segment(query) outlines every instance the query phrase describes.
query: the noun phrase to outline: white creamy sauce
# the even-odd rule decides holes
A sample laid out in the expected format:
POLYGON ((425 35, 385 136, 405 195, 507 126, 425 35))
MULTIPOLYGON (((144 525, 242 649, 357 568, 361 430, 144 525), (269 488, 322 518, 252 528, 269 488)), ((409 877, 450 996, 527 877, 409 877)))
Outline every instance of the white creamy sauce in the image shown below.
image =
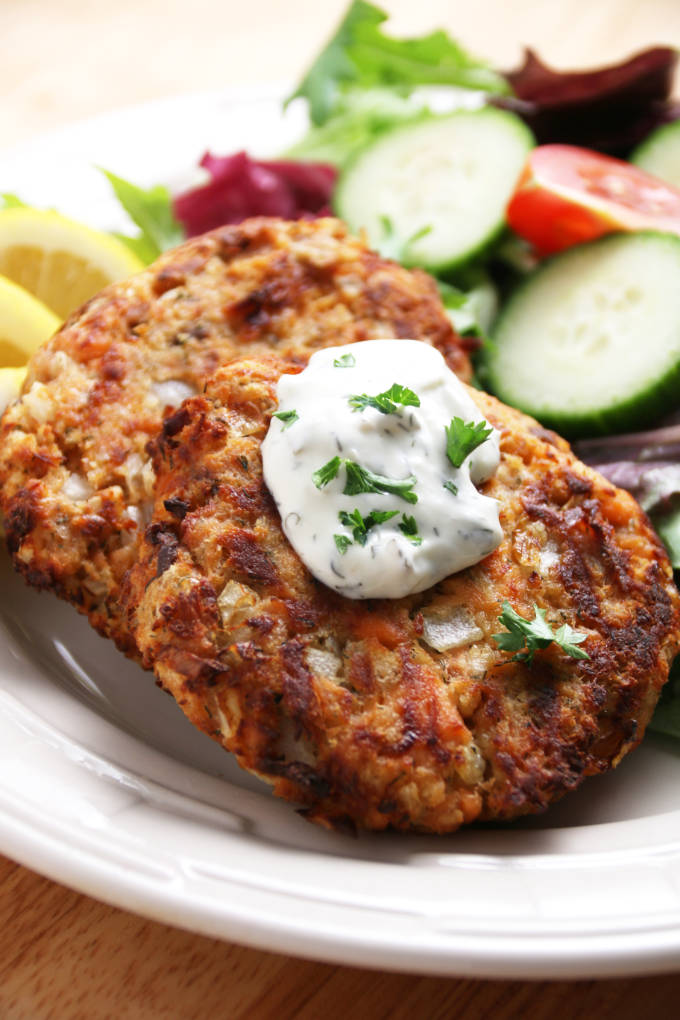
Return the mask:
POLYGON ((485 422, 479 410, 436 348, 414 340, 378 340, 318 351, 299 375, 282 375, 277 388, 279 418, 274 417, 262 447, 264 478, 279 510, 285 535, 313 576, 348 598, 397 598, 426 589, 448 575, 478 562, 500 544, 502 537, 496 501, 479 493, 476 487, 491 476, 499 464, 499 433, 495 430, 455 468, 447 455, 447 429, 455 417, 466 423, 485 422), (358 409, 350 403, 351 397, 384 395, 395 383, 413 392, 421 404, 412 407, 392 399, 395 410, 386 414, 370 405, 358 409), (344 492, 361 473, 360 488, 366 484, 364 471, 396 483, 397 492, 344 492), (373 523, 371 515, 395 512, 391 519, 373 523), (351 515, 360 524, 358 537, 353 526, 343 515, 351 515))

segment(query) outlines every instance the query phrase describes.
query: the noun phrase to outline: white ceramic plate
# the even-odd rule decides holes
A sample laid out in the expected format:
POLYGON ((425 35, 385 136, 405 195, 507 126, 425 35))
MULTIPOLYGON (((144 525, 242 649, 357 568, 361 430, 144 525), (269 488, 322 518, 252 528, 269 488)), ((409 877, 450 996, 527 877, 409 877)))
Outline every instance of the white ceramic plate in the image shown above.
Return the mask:
MULTIPOLYGON (((238 768, 220 748, 190 726, 173 702, 64 603, 29 590, 1 559, 0 615, 6 637, 0 643, 0 849, 28 866, 105 901, 183 927, 268 949, 381 968, 484 977, 580 977, 651 972, 680 965, 680 757, 674 743, 651 738, 612 775, 593 780, 541 818, 504 828, 480 828, 441 838, 383 836, 342 837, 312 827, 238 768)), ((124 226, 104 180, 91 167, 97 163, 144 184, 185 182, 205 147, 224 154, 242 147, 263 154, 278 152, 304 129, 302 110, 281 116, 279 99, 268 92, 234 92, 187 97, 127 110, 58 131, 0 155, 0 188, 105 227, 124 226)))

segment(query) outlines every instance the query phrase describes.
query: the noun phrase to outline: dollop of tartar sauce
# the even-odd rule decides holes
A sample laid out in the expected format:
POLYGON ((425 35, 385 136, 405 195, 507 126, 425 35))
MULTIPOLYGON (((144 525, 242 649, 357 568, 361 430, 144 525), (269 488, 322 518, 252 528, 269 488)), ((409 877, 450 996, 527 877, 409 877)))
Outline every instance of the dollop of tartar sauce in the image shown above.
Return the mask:
POLYGON ((493 474, 499 463, 499 433, 494 429, 456 468, 447 454, 448 431, 455 417, 462 424, 485 422, 478 408, 436 349, 420 341, 399 339, 370 341, 318 351, 300 374, 281 376, 277 391, 279 406, 262 446, 264 479, 278 507, 285 535, 312 574, 340 594, 353 599, 399 597, 424 590, 450 574, 474 564, 494 550, 502 540, 497 501, 481 494, 475 487, 493 474), (382 411, 367 398, 381 397, 382 411), (360 491, 375 486, 381 491, 360 491))

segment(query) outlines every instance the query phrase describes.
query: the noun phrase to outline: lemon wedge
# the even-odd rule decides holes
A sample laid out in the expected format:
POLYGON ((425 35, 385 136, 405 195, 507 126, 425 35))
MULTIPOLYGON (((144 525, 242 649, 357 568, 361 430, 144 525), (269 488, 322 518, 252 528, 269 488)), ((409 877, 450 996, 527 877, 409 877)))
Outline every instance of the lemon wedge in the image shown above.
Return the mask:
POLYGON ((105 233, 97 231, 54 212, 20 207, 0 210, 0 272, 39 299, 63 320, 74 310, 108 284, 142 270, 144 264, 120 241, 105 233))
POLYGON ((27 371, 25 367, 4 367, 0 369, 0 414, 4 411, 8 404, 18 396, 19 392, 27 371))
POLYGON ((16 368, 25 364, 37 348, 59 328, 61 321, 48 307, 21 287, 5 277, 0 276, 0 366, 16 368))

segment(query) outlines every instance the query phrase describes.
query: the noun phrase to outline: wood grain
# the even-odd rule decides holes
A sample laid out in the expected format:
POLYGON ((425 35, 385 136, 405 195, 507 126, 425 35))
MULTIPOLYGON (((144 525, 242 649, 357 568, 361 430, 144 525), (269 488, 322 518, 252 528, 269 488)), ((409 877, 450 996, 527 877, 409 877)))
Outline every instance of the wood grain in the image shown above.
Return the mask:
POLYGON ((455 1018, 467 1020, 526 1018, 552 1020, 556 1017, 607 1020, 635 1020, 646 1015, 661 1018, 677 1016, 680 993, 680 975, 624 980, 572 982, 490 982, 424 977, 326 965, 245 948, 174 929, 107 906, 59 886, 0 857, 0 1016, 5 1020, 119 1020, 227 1018, 231 1020, 345 1020, 350 1017, 392 1020, 455 1018))
MULTIPOLYGON (((556 1017, 613 1020, 678 1016, 680 975, 609 981, 565 982, 486 982, 399 975, 316 963, 240 947, 154 923, 80 895, 0 857, 0 1020, 80 1020, 223 1017, 271 1020, 362 1017, 395 1020, 461 1018, 552 1020, 556 1017)), ((243 4, 207 0, 59 0, 0 0, 3 47, 0 65, 0 147, 82 116, 157 97, 240 82, 294 80, 332 28, 347 0, 251 0, 243 4)), ((506 67, 518 62, 522 43, 535 46, 556 66, 581 66, 616 59, 655 41, 680 45, 680 0, 513 0, 481 0, 455 4, 448 0, 382 0, 397 33, 418 33, 444 24, 472 49, 506 67)))

